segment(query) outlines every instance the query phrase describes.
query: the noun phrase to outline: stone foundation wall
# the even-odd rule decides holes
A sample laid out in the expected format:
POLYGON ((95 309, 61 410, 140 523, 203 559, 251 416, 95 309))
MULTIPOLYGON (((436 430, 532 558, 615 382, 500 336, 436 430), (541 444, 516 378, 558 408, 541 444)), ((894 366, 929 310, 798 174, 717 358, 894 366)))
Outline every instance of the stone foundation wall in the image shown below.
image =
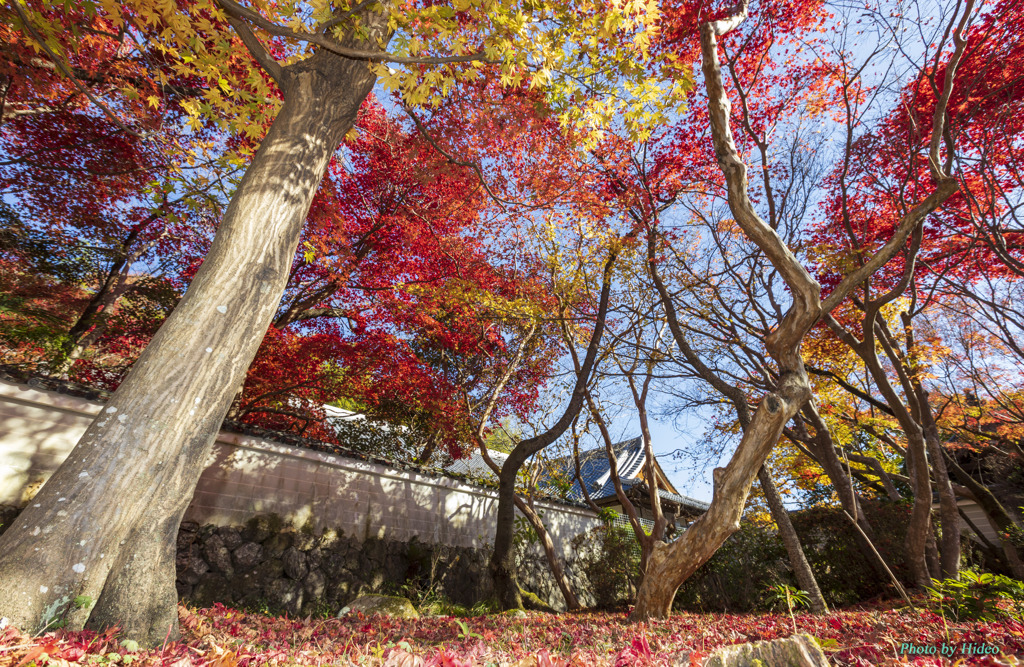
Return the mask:
MULTIPOLYGON (((217 602, 230 606, 265 607, 270 611, 301 615, 335 613, 362 593, 386 593, 414 596, 428 592, 468 606, 492 596, 492 584, 487 570, 488 550, 475 548, 373 539, 366 540, 329 529, 321 534, 289 528, 275 516, 261 516, 250 520, 246 526, 201 526, 193 522, 182 523, 177 542, 177 587, 180 599, 205 607, 217 602)), ((520 584, 555 609, 564 609, 564 602, 541 555, 521 548, 519 568, 520 584)), ((570 562, 567 573, 584 601, 592 599, 585 578, 575 573, 570 562)))

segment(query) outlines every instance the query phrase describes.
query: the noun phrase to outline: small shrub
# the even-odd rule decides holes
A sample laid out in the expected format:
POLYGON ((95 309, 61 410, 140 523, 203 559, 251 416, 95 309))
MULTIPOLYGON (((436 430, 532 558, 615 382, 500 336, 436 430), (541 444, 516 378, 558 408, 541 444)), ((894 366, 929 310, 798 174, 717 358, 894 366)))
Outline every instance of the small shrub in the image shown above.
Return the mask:
POLYGON ((1003 616, 1020 617, 1024 604, 1024 583, 1006 576, 989 573, 978 574, 968 571, 963 571, 960 579, 932 580, 932 586, 927 587, 930 602, 935 609, 945 617, 957 621, 979 621, 992 622, 1003 616), (1006 601, 1011 611, 1005 611, 999 607, 999 603, 1006 601))
POLYGON ((676 596, 675 605, 677 609, 699 612, 725 612, 752 611, 765 608, 764 591, 774 585, 790 581, 790 572, 784 546, 776 533, 765 527, 746 523, 729 538, 708 562, 701 566, 682 586, 676 596))
POLYGON ((806 608, 810 606, 810 600, 809 593, 786 584, 776 584, 768 588, 765 593, 765 599, 771 607, 780 610, 786 609, 791 613, 793 609, 806 608))

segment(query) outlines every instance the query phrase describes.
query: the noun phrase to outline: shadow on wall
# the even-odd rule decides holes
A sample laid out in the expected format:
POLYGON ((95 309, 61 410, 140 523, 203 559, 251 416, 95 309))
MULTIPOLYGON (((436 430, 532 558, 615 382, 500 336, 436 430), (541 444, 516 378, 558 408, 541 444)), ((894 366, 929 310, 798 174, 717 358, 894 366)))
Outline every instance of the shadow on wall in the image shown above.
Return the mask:
POLYGON ((11 385, 2 387, 5 391, 0 396, 0 506, 23 507, 33 498, 43 484, 68 455, 100 409, 102 404, 64 396, 65 403, 74 403, 73 409, 37 404, 33 399, 44 393, 11 385), (23 400, 17 394, 26 395, 23 400))

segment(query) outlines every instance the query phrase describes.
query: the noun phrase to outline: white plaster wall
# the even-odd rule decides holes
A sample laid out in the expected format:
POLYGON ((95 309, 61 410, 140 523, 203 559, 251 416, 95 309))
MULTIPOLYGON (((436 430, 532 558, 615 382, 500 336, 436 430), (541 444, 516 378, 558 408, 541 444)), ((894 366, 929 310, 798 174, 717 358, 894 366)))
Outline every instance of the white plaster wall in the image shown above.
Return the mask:
MULTIPOLYGON (((399 469, 375 463, 280 444, 264 439, 221 431, 184 519, 222 525, 240 525, 257 514, 275 513, 297 527, 310 523, 315 530, 337 529, 350 536, 407 541, 415 537, 425 543, 480 547, 493 539, 493 523, 497 508, 496 492, 441 475, 399 469)), ((103 404, 0 381, 0 505, 22 505, 62 462, 103 404)), ((568 557, 570 538, 600 523, 592 511, 554 503, 538 503, 560 555, 568 557)))

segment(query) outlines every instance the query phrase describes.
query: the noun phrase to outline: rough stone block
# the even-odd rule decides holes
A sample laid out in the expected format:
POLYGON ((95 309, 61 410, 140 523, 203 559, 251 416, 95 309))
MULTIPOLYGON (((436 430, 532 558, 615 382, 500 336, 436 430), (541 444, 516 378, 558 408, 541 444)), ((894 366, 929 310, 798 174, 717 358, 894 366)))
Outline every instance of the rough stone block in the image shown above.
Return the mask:
POLYGON ((293 546, 284 551, 281 559, 283 564, 285 574, 292 579, 297 580, 303 580, 309 571, 306 554, 293 546))
POLYGON ((300 531, 296 533, 295 532, 292 546, 300 551, 307 552, 317 546, 319 540, 311 533, 303 531, 300 531))
POLYGON ((283 562, 279 559, 266 559, 257 566, 255 573, 257 580, 264 586, 268 586, 273 581, 284 576, 284 571, 283 562))
POLYGON ((254 569, 264 558, 264 549, 261 545, 254 542, 248 542, 238 547, 232 554, 232 559, 236 570, 243 571, 248 571, 254 569))
POLYGON ((196 532, 180 530, 177 536, 176 547, 178 551, 184 551, 189 549, 196 541, 196 532))
POLYGON ((339 612, 339 617, 351 612, 361 612, 366 615, 380 614, 393 617, 418 619, 419 615, 415 608, 408 599, 400 597, 377 595, 364 595, 355 599, 339 612))
POLYGON ((223 574, 211 572, 202 576, 193 589, 190 598, 192 602, 198 606, 205 607, 211 606, 217 601, 228 605, 234 601, 233 588, 223 574))
POLYGON ((287 612, 292 615, 297 615, 301 609, 304 593, 302 582, 281 578, 273 581, 267 588, 267 602, 273 607, 287 612))
POLYGON ((307 564, 311 570, 320 568, 323 561, 323 550, 319 548, 314 548, 306 553, 307 560, 307 564))
POLYGON ((242 537, 241 532, 238 528, 229 526, 223 526, 217 529, 217 535, 220 536, 224 546, 229 550, 233 550, 239 547, 244 541, 242 537))
POLYGON ((193 555, 189 556, 187 555, 180 559, 176 559, 177 571, 177 579, 183 582, 194 586, 199 580, 202 575, 209 571, 209 567, 207 563, 197 556, 193 555))
POLYGON ((813 638, 805 634, 798 634, 787 638, 770 641, 754 642, 724 647, 712 653, 704 663, 705 667, 743 667, 757 663, 765 667, 828 667, 828 662, 821 648, 813 638))
POLYGON ((322 572, 316 569, 310 570, 303 583, 304 589, 308 599, 318 599, 324 597, 326 586, 326 580, 322 572))

